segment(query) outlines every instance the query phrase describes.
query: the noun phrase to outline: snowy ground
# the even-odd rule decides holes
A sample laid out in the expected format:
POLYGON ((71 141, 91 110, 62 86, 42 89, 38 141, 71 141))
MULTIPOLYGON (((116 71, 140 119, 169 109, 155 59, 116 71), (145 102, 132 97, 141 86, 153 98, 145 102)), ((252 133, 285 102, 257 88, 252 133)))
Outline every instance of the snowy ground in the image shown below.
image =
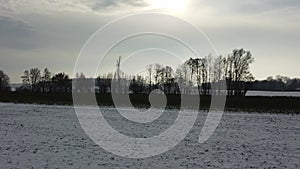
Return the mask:
POLYGON ((246 96, 260 96, 275 97, 275 96, 278 97, 276 96, 283 97, 300 97, 300 93, 299 91, 297 92, 278 91, 247 91, 246 96))
MULTIPOLYGON (((105 151, 91 141, 80 126, 73 108, 68 106, 51 106, 12 104, 0 103, 0 168, 119 168, 209 168, 300 168, 300 116, 296 115, 243 113, 225 113, 220 124, 214 134, 206 143, 198 144, 198 137, 206 115, 205 113, 200 113, 196 123, 188 136, 181 143, 171 150, 163 154, 149 158, 143 159, 129 159, 117 156, 105 151)), ((159 134, 161 130, 166 130, 176 117, 176 112, 169 111, 152 123, 140 125, 136 125, 123 119, 111 108, 102 108, 105 112, 105 117, 109 120, 111 125, 122 133, 136 137, 149 137, 159 134)))

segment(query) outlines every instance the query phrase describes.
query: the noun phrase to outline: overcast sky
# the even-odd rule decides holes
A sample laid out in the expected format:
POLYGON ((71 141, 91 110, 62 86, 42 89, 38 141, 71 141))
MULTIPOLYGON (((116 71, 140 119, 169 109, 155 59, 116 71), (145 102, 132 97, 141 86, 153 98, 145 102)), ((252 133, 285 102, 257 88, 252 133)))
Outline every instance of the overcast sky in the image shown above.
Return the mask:
POLYGON ((12 82, 21 82, 21 76, 23 71, 32 67, 38 67, 42 69, 47 66, 52 72, 65 72, 72 75, 76 59, 83 45, 93 33, 107 23, 122 16, 148 11, 164 12, 184 19, 195 25, 205 33, 215 46, 219 54, 229 54, 233 49, 242 47, 251 51, 255 59, 255 63, 251 67, 251 71, 256 79, 263 79, 270 75, 274 76, 278 74, 293 77, 299 77, 300 73, 299 65, 300 61, 300 0, 229 0, 219 1, 191 0, 185 2, 181 0, 72 0, 0 0, 0 69, 4 70, 10 77, 12 82))

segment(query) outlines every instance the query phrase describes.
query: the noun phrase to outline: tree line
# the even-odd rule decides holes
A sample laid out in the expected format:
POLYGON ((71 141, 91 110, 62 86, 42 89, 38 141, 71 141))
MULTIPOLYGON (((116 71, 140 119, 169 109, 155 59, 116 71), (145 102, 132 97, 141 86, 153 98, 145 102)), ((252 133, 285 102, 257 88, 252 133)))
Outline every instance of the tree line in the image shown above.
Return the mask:
POLYGON ((212 89, 211 84, 223 81, 226 83, 227 87, 226 91, 228 95, 244 95, 248 88, 247 82, 254 80, 253 76, 250 72, 250 64, 254 62, 251 52, 243 49, 236 49, 226 56, 221 55, 214 59, 211 55, 201 58, 190 58, 180 65, 174 70, 172 67, 159 64, 151 64, 147 66, 147 72, 146 76, 133 76, 132 87, 133 92, 138 93, 145 91, 150 91, 153 89, 160 89, 166 93, 178 93, 189 94, 197 92, 202 95, 208 95, 212 93, 212 89))
MULTIPOLYGON (((254 81, 254 78, 250 71, 250 65, 255 61, 250 51, 242 49, 235 49, 230 53, 226 55, 221 55, 215 58, 210 55, 200 58, 189 58, 175 69, 167 65, 155 64, 149 64, 146 68, 144 74, 132 75, 128 75, 122 71, 120 67, 121 57, 118 58, 115 72, 100 75, 96 78, 86 78, 84 73, 78 73, 74 79, 69 78, 67 74, 63 72, 52 74, 47 67, 42 71, 37 68, 32 68, 23 72, 22 79, 23 85, 16 90, 19 91, 42 92, 85 92, 94 90, 98 93, 125 93, 148 94, 155 89, 159 89, 167 94, 195 94, 208 95, 212 94, 243 95, 249 90, 264 90, 273 91, 271 90, 282 91, 287 90, 291 91, 300 89, 300 79, 292 79, 283 76, 269 77, 265 80, 261 81, 254 81), (226 89, 212 89, 212 84, 217 84, 220 82, 226 83, 226 89), (92 82, 96 83, 93 85, 84 85, 92 82), (74 80, 75 84, 72 89, 72 80, 74 80), (86 86, 96 86, 93 88, 86 88, 86 86)), ((2 71, 0 71, 0 90, 9 90, 9 77, 2 71)))
POLYGON ((257 81, 252 82, 252 90, 265 91, 300 91, 300 79, 298 78, 290 78, 286 76, 282 76, 278 75, 274 77, 270 76, 265 80, 259 81, 255 80, 257 81))
POLYGON ((23 84, 23 85, 16 90, 20 91, 24 91, 41 92, 71 92, 71 84, 72 86, 71 80, 68 75, 63 72, 52 75, 48 68, 45 68, 42 73, 41 70, 37 68, 32 68, 24 71, 22 76, 21 76, 23 84))

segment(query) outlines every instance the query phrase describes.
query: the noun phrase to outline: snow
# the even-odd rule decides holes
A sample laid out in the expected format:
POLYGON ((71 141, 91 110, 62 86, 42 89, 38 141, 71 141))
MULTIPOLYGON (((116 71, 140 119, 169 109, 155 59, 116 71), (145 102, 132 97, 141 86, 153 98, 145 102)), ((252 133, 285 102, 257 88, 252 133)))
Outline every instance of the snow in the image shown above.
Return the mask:
MULTIPOLYGON (((215 133, 205 143, 199 144, 198 138, 207 113, 203 112, 199 113, 197 121, 188 136, 174 148, 167 152, 156 156, 143 159, 132 159, 120 157, 110 153, 104 150, 92 142, 82 129, 72 106, 55 106, 14 104, 0 103, 0 168, 168 168, 244 168, 300 168, 300 136, 300 115, 246 113, 242 112, 238 113, 225 113, 215 133)), ((150 123, 136 124, 125 119, 112 108, 101 107, 103 114, 113 128, 126 135, 136 137, 152 137, 167 129, 174 122, 177 114, 175 110, 169 110, 163 113, 161 117, 150 123)))
POLYGON ((300 92, 295 92, 279 91, 247 91, 246 96, 266 96, 271 97, 275 96, 286 97, 300 97, 300 92))

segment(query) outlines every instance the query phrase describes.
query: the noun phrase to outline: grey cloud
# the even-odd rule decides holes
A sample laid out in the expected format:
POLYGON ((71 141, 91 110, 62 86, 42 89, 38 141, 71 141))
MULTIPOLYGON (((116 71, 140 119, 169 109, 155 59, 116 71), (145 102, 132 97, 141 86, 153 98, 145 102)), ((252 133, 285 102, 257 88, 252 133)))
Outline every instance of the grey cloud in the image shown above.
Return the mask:
POLYGON ((1 22, 0 26, 0 30, 8 30, 7 26, 11 26, 15 28, 19 28, 25 30, 27 30, 28 31, 33 29, 33 27, 29 25, 29 24, 22 20, 18 19, 14 17, 2 16, 0 16, 0 22, 1 22))
POLYGON ((240 12, 253 13, 270 11, 280 9, 293 7, 300 6, 300 1, 298 0, 284 0, 286 1, 278 0, 266 0, 264 1, 258 1, 253 3, 252 4, 250 0, 248 3, 242 3, 240 7, 237 9, 239 13, 240 12))
POLYGON ((94 1, 94 3, 89 5, 90 8, 95 11, 99 11, 104 10, 108 8, 120 7, 125 6, 140 7, 144 7, 148 5, 144 0, 103 0, 101 1, 94 1))
MULTIPOLYGON (((1 64, 7 66, 8 72, 11 72, 13 81, 19 81, 20 73, 25 69, 32 66, 42 67, 47 66, 55 71, 57 70, 71 72, 73 67, 72 60, 75 60, 81 48, 90 35, 107 22, 125 13, 140 10, 147 9, 147 1, 143 0, 76 0, 72 1, 64 0, 0 0, 0 36, 1 64), (20 62, 14 66, 16 60, 20 62)), ((217 49, 223 54, 237 47, 243 47, 254 52, 255 57, 258 61, 255 64, 259 66, 265 63, 263 59, 267 60, 269 56, 276 58, 280 57, 282 53, 289 60, 295 59, 289 63, 299 63, 299 58, 296 53, 300 53, 298 46, 299 42, 299 25, 297 21, 299 11, 300 1, 296 0, 251 0, 239 1, 235 0, 213 1, 195 0, 190 3, 188 14, 195 16, 195 18, 191 17, 191 21, 204 30, 216 45, 217 49), (288 9, 291 8, 295 9, 287 12, 279 9, 288 9), (261 15, 261 13, 270 11, 268 14, 261 15)), ((271 72, 259 70, 257 70, 262 72, 260 78, 271 72)))
POLYGON ((122 1, 126 2, 131 5, 134 6, 144 7, 150 5, 148 3, 142 0, 126 0, 128 1, 124 0, 122 1))
POLYGON ((1 34, 0 42, 0 46, 2 47, 15 48, 26 49, 30 49, 32 46, 28 41, 32 36, 34 34, 34 30, 32 26, 25 22, 16 18, 12 17, 0 16, 0 36, 1 34))
POLYGON ((0 0, 0 5, 1 3, 0 8, 0 15, 7 15, 12 13, 16 13, 16 11, 15 7, 12 2, 11 0, 0 0))
POLYGON ((51 0, 47 0, 47 3, 56 5, 61 6, 59 5, 66 7, 66 5, 72 5, 73 8, 74 4, 80 6, 84 6, 92 10, 93 11, 102 11, 108 9, 116 8, 125 6, 132 7, 144 7, 148 5, 145 0, 99 0, 79 0, 72 2, 74 3, 70 3, 66 1, 51 0))
POLYGON ((116 1, 112 0, 102 0, 104 1, 97 2, 88 6, 94 11, 102 10, 102 9, 106 8, 119 6, 119 5, 116 1))
POLYGON ((8 17, 0 16, 0 48, 8 48, 20 50, 27 50, 41 48, 46 48, 59 49, 67 51, 79 51, 81 47, 88 38, 94 32, 99 28, 105 23, 106 23, 109 17, 104 18, 100 16, 89 14, 82 15, 81 13, 71 12, 56 12, 51 15, 43 14, 29 14, 17 15, 14 17, 8 17))
POLYGON ((218 12, 226 14, 231 13, 243 14, 244 13, 253 13, 257 14, 257 13, 269 11, 279 9, 293 7, 299 7, 300 5, 300 1, 298 0, 246 0, 240 1, 234 0, 214 1, 210 1, 203 0, 199 1, 193 1, 196 5, 197 6, 208 6, 218 10, 218 12))

